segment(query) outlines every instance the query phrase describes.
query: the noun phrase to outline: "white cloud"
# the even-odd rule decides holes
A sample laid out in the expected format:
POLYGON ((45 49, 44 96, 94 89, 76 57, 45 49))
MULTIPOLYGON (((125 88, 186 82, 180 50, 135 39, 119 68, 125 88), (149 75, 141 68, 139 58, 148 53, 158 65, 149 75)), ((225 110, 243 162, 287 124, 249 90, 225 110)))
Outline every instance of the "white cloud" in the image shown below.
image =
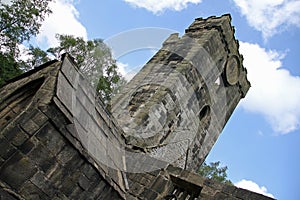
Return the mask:
POLYGON ((263 36, 265 39, 279 32, 285 30, 289 26, 296 26, 300 27, 300 0, 234 0, 243 15, 245 15, 247 19, 249 24, 256 29, 262 32, 263 36))
POLYGON ((120 62, 117 62, 118 70, 119 73, 124 77, 126 81, 130 81, 137 73, 139 71, 140 67, 136 67, 130 68, 128 64, 120 62))
POLYGON ((20 52, 20 54, 18 58, 16 58, 20 61, 26 61, 31 58, 33 57, 30 55, 29 56, 29 51, 28 47, 27 47, 23 44, 18 44, 18 48, 20 52))
POLYGON ((127 75, 126 74, 125 68, 128 67, 128 64, 127 64, 120 62, 115 63, 117 64, 118 68, 118 72, 123 76, 127 75))
POLYGON ((52 47, 58 45, 58 42, 55 37, 56 33, 63 34, 73 35, 87 39, 87 32, 84 26, 78 21, 79 15, 78 11, 76 9, 73 4, 73 0, 56 0, 48 4, 53 12, 46 18, 41 27, 40 32, 37 36, 37 40, 39 44, 46 42, 48 47, 52 47))
POLYGON ((12 0, 1 0, 0 3, 3 4, 11 5, 12 4, 12 0))
POLYGON ((126 2, 136 7, 144 8, 154 13, 154 14, 158 14, 161 13, 167 9, 178 11, 182 10, 182 9, 186 8, 189 3, 197 4, 202 2, 202 0, 123 0, 126 2))
POLYGON ((288 133, 297 129, 300 127, 300 108, 299 104, 300 100, 300 77, 291 75, 288 70, 281 68, 282 64, 283 55, 275 51, 268 51, 256 44, 240 42, 240 51, 244 57, 244 65, 247 69, 248 73, 248 78, 252 85, 245 99, 242 101, 241 106, 250 111, 262 114, 270 123, 275 131, 279 133, 288 133))
POLYGON ((261 186, 261 187, 256 183, 250 180, 246 180, 244 179, 234 184, 237 187, 249 190, 257 193, 262 194, 269 197, 274 198, 276 198, 270 193, 268 193, 267 188, 265 186, 261 186))

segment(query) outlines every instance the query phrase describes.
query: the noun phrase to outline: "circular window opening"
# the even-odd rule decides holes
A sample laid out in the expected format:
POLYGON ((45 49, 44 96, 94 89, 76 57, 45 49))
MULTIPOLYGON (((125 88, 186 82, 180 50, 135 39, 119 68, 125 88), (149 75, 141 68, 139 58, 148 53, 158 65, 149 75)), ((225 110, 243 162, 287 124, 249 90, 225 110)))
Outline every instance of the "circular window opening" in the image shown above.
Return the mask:
POLYGON ((239 72, 240 65, 239 61, 237 57, 238 56, 231 56, 228 60, 226 64, 225 70, 225 74, 226 82, 230 85, 234 85, 238 82, 239 78, 240 70, 239 72))
POLYGON ((199 114, 200 123, 203 128, 206 129, 209 127, 211 119, 211 110, 209 105, 205 105, 204 108, 203 106, 199 114))

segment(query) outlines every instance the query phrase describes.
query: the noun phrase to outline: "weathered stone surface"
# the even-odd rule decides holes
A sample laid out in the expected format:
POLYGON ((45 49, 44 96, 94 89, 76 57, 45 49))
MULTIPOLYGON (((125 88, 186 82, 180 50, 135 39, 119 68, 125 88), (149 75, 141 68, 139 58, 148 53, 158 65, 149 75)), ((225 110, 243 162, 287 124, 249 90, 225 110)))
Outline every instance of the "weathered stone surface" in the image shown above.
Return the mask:
POLYGON ((168 183, 170 181, 166 178, 162 176, 158 176, 154 183, 151 185, 151 189, 160 194, 164 194, 168 189, 169 187, 168 183))
POLYGON ((36 136, 45 146, 53 155, 56 155, 61 151, 65 144, 65 140, 50 123, 47 123, 40 129, 36 135, 36 136))
MULTIPOLYGON (((62 66, 62 62, 57 61, 45 65, 33 72, 29 72, 21 77, 17 81, 5 86, 0 91, 1 95, 1 102, 0 119, 1 123, 0 136, 0 186, 10 193, 4 193, 2 189, 0 193, 3 197, 18 199, 90 199, 106 197, 110 195, 116 199, 120 199, 123 193, 112 188, 113 182, 110 178, 111 184, 106 180, 102 170, 92 163, 93 159, 80 147, 80 139, 72 137, 77 134, 70 134, 66 127, 72 120, 72 114, 67 114, 67 109, 63 108, 64 104, 56 104, 52 101, 55 97, 59 101, 58 97, 55 95, 57 80, 62 66), (25 104, 18 104, 18 99, 26 99, 25 104), (14 111, 16 114, 9 118, 7 113, 14 111), (109 192, 102 194, 105 187, 109 192), (7 107, 10 109, 1 109, 7 107)), ((119 188, 115 183, 114 187, 119 188)), ((76 68, 72 64, 71 68, 76 68)), ((71 100, 67 98, 66 101, 71 100)))
POLYGON ((0 199, 3 200, 1 199, 6 200, 14 200, 17 198, 6 191, 4 189, 0 188, 0 199))
POLYGON ((27 154, 30 159, 34 161, 36 165, 40 167, 40 169, 44 171, 45 172, 55 163, 55 159, 53 155, 51 153, 45 146, 40 143, 36 146, 27 154))
POLYGON ((4 159, 8 159, 14 152, 15 154, 16 148, 8 141, 7 140, 7 139, 2 136, 2 138, 0 135, 0 147, 1 145, 0 152, 0 156, 4 159))
POLYGON ((31 183, 37 186, 43 193, 48 194, 46 195, 50 198, 53 198, 57 192, 58 191, 46 177, 44 173, 40 171, 39 170, 31 179, 31 183))
POLYGON ((0 89, 0 199, 83 199, 150 199, 259 199, 266 200, 270 198, 245 190, 207 180, 192 172, 205 158, 240 99, 245 96, 249 88, 245 70, 242 66, 242 59, 238 52, 238 44, 234 38, 233 29, 230 24, 230 17, 226 15, 218 18, 196 19, 180 39, 177 34, 173 34, 164 42, 163 47, 137 75, 118 98, 113 106, 114 117, 96 97, 93 89, 77 68, 72 59, 66 54, 62 56, 62 61, 52 61, 24 74, 0 89), (224 103, 218 94, 222 89, 226 98, 224 103), (224 83, 220 85, 217 81, 224 83))
POLYGON ((48 195, 41 190, 34 184, 29 181, 23 185, 23 186, 20 191, 20 193, 24 199, 40 200, 41 199, 50 199, 48 195))
POLYGON ((79 179, 79 186, 84 190, 88 190, 91 184, 90 180, 84 175, 81 175, 79 179))
POLYGON ((237 187, 233 187, 235 186, 225 184, 223 187, 222 192, 226 193, 227 194, 233 194, 236 188, 237 187))
POLYGON ((15 146, 19 146, 23 144, 28 138, 28 135, 19 127, 17 126, 12 129, 11 130, 10 132, 4 135, 8 141, 9 141, 15 146))
POLYGON ((78 152, 75 149, 68 146, 64 146, 66 147, 58 154, 57 158, 60 164, 65 165, 70 161, 71 161, 73 157, 77 156, 78 152))
POLYGON ((245 92, 249 89, 250 85, 246 77, 245 69, 242 65, 242 57, 238 51, 238 44, 234 37, 234 31, 230 24, 230 15, 219 17, 213 17, 206 19, 196 19, 180 39, 177 34, 171 35, 163 45, 163 46, 132 80, 127 84, 122 92, 113 99, 112 106, 112 113, 123 129, 127 143, 143 150, 152 157, 163 160, 179 167, 196 171, 212 147, 237 104, 245 92))
POLYGON ((9 159, 6 162, 3 166, 1 166, 0 172, 0 176, 2 180, 6 182, 9 185, 14 188, 18 188, 25 182, 33 175, 35 174, 37 170, 32 160, 22 154, 18 152, 17 152, 9 159))
POLYGON ((29 139, 20 146, 19 149, 22 153, 26 154, 28 153, 39 144, 39 140, 34 137, 32 137, 29 139))
POLYGON ((39 128, 39 127, 33 120, 29 119, 27 119, 29 120, 25 122, 27 123, 20 124, 23 130, 30 135, 33 135, 39 128))
POLYGON ((141 195, 142 196, 146 199, 150 199, 148 200, 153 199, 158 199, 158 193, 151 190, 152 189, 145 188, 141 195))

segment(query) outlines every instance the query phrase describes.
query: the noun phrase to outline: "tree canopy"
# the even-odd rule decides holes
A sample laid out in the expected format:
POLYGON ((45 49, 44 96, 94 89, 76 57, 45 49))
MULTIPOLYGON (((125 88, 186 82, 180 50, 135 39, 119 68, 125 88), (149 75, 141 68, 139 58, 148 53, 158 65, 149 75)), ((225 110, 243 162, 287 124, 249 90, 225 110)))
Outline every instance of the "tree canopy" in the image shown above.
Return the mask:
POLYGON ((19 60, 19 45, 38 34, 41 24, 47 15, 51 13, 49 3, 53 0, 12 0, 8 5, 0 1, 0 87, 8 80, 22 73, 27 70, 40 65, 48 61, 54 57, 59 59, 62 54, 66 52, 73 56, 77 64, 81 71, 88 79, 95 88, 100 96, 103 98, 105 103, 108 103, 112 95, 116 93, 125 81, 117 71, 116 61, 112 57, 110 49, 105 45, 101 39, 97 39, 85 41, 83 38, 70 35, 61 35, 57 34, 57 38, 59 42, 58 46, 50 48, 46 51, 34 46, 30 45, 28 51, 28 60, 19 60))
POLYGON ((46 51, 48 52, 58 59, 63 53, 67 52, 73 56, 76 63, 81 71, 95 88, 99 95, 101 96, 105 103, 108 103, 113 95, 118 92, 120 88, 125 82, 124 78, 118 73, 115 59, 113 59, 111 52, 109 48, 101 39, 97 39, 85 41, 82 37, 75 37, 71 35, 63 35, 57 34, 57 38, 59 42, 59 46, 50 48, 46 51))
POLYGON ((205 162, 201 165, 198 171, 199 174, 205 177, 213 180, 219 182, 223 183, 232 184, 232 182, 231 181, 227 179, 227 166, 221 167, 220 165, 220 161, 216 161, 218 162, 211 162, 210 164, 206 164, 205 162))
POLYGON ((5 4, 2 2, 0 2, 0 42, 1 50, 15 54, 16 54, 18 50, 17 45, 25 41, 30 39, 30 37, 35 36, 39 31, 42 21, 46 18, 44 17, 52 12, 47 5, 53 0, 12 0, 10 4, 5 4))
POLYGON ((0 86, 8 80, 22 73, 25 63, 18 59, 19 53, 19 45, 23 42, 29 39, 34 36, 38 33, 42 22, 45 18, 51 11, 48 6, 51 0, 12 0, 8 5, 0 1, 0 86))

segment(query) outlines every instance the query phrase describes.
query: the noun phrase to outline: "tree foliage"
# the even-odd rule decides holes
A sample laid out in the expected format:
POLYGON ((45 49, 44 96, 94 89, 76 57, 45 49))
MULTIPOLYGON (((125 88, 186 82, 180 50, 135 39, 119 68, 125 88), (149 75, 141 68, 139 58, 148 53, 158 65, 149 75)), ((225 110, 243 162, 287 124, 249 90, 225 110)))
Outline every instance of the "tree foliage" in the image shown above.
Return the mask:
POLYGON ((25 62, 19 59, 19 45, 37 35, 41 24, 47 15, 51 13, 49 7, 49 3, 53 0, 11 0, 9 4, 5 4, 0 0, 0 86, 4 84, 7 80, 12 78, 31 68, 38 66, 50 60, 49 54, 59 59, 63 53, 67 52, 73 56, 80 69, 87 77, 107 104, 111 97, 120 87, 121 83, 125 82, 117 71, 116 61, 112 57, 110 50, 100 39, 86 41, 82 38, 68 35, 56 35, 59 42, 58 47, 53 47, 45 51, 37 47, 30 46, 29 51, 28 58, 25 62))
POLYGON ((15 77, 16 76, 20 75, 22 72, 22 71, 19 67, 18 63, 16 63, 13 57, 8 54, 4 54, 0 53, 0 87, 8 80, 15 77))
POLYGON ((4 50, 8 51, 14 55, 18 52, 17 45, 25 41, 30 39, 30 37, 35 36, 39 31, 42 22, 47 14, 51 13, 51 11, 48 6, 48 5, 51 0, 12 0, 11 4, 5 4, 0 1, 0 44, 1 48, 7 48, 4 50))
POLYGON ((44 51, 38 47, 35 47, 31 45, 30 44, 28 56, 29 57, 26 61, 26 66, 29 66, 27 67, 32 68, 40 65, 49 61, 51 59, 48 56, 47 52, 44 51))
POLYGON ((27 65, 25 62, 18 60, 19 52, 19 45, 23 42, 30 39, 31 37, 36 35, 38 32, 42 22, 45 18, 51 11, 48 6, 48 5, 51 0, 13 0, 8 4, 4 4, 3 1, 0 1, 0 86, 10 79, 22 73, 22 68, 27 65))
POLYGON ((232 182, 231 181, 227 179, 227 166, 221 167, 220 165, 220 161, 216 161, 218 162, 212 162, 209 164, 207 164, 204 162, 199 169, 198 172, 200 175, 218 182, 230 184, 232 184, 232 182))
POLYGON ((81 71, 95 88, 98 93, 102 98, 106 104, 110 101, 111 97, 117 92, 124 83, 124 78, 118 73, 117 68, 116 62, 113 58, 110 50, 107 45, 103 43, 102 39, 97 39, 85 41, 82 37, 75 37, 71 35, 58 35, 56 36, 59 42, 59 46, 50 48, 46 50, 58 59, 63 53, 67 52, 74 57, 74 59, 81 71))

